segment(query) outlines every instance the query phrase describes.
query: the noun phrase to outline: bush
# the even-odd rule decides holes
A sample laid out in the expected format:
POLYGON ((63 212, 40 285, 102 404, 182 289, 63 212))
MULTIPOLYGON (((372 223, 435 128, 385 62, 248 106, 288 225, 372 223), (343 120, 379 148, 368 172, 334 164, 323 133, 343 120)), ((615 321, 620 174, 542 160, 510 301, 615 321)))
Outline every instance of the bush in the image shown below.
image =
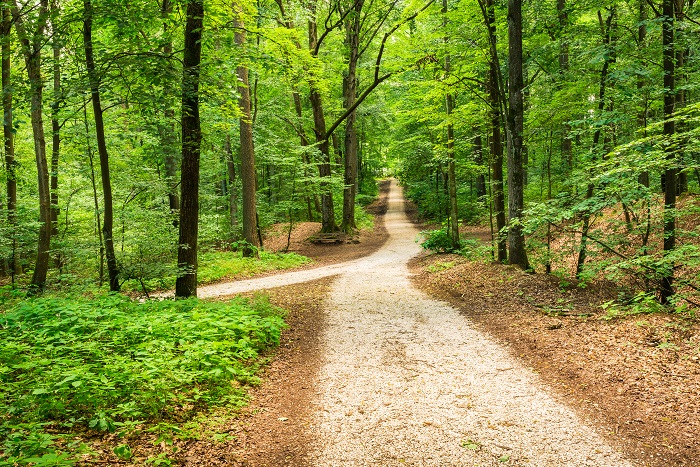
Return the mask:
POLYGON ((452 241, 446 227, 441 228, 441 229, 429 231, 422 231, 421 235, 425 238, 420 244, 424 249, 438 253, 458 253, 461 249, 452 247, 452 241))
POLYGON ((477 260, 486 258, 490 258, 490 246, 478 240, 472 239, 460 239, 460 244, 459 248, 453 248, 451 240, 446 227, 440 229, 420 232, 424 239, 420 244, 424 249, 438 253, 452 253, 460 255, 471 260, 477 260))

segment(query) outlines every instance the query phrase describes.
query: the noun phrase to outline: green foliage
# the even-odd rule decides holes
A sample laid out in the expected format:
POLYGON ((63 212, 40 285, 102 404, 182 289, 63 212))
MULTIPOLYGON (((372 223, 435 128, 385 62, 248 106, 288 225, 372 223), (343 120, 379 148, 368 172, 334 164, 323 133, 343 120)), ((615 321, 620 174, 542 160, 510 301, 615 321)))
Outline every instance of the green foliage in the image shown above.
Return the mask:
MULTIPOLYGON (((260 273, 293 268, 309 263, 310 259, 295 253, 272 253, 261 250, 258 257, 243 257, 241 251, 208 251, 200 253, 198 261, 199 266, 198 273, 198 284, 206 284, 236 277, 248 277, 260 273)), ((163 267, 164 274, 148 277, 141 281, 132 280, 125 282, 123 289, 128 290, 139 290, 143 286, 147 291, 170 289, 174 287, 176 278, 176 271, 172 268, 163 267)))
MULTIPOLYGON (((284 324, 279 310, 271 306, 264 297, 226 302, 207 302, 195 300, 134 302, 120 295, 107 295, 90 299, 82 297, 28 299, 14 305, 0 318, 0 411, 5 414, 0 425, 0 437, 3 441, 3 463, 28 462, 28 458, 47 456, 42 462, 67 460, 66 454, 57 451, 54 445, 58 434, 77 426, 99 431, 112 431, 140 420, 151 421, 182 415, 181 408, 185 406, 199 410, 218 405, 241 405, 245 399, 245 392, 238 386, 257 383, 256 372, 262 351, 277 344, 284 324)), ((117 447, 119 456, 125 458, 129 452, 126 447, 117 447)))
POLYGON ((659 312, 667 312, 668 308, 660 304, 654 295, 646 292, 640 292, 625 303, 621 303, 615 300, 606 302, 600 306, 606 312, 602 319, 608 321, 624 317, 659 312))
POLYGON ((300 255, 296 253, 272 253, 261 250, 258 258, 243 258, 240 252, 206 252, 201 255, 198 276, 199 283, 208 283, 231 277, 241 277, 250 276, 264 272, 294 268, 312 262, 309 258, 300 255))
POLYGON ((432 273, 440 272, 441 271, 448 270, 454 267, 455 263, 452 261, 448 261, 444 262, 438 262, 432 265, 428 266, 427 270, 432 273))
POLYGON ((420 232, 424 239, 419 243, 424 249, 432 251, 436 253, 458 253, 461 248, 454 248, 449 234, 446 227, 436 230, 420 232))
POLYGON ((459 248, 453 248, 450 237, 446 226, 440 229, 421 232, 422 240, 419 244, 425 249, 437 253, 452 253, 457 254, 471 260, 482 260, 490 256, 489 246, 478 240, 474 239, 460 239, 460 244, 459 248))

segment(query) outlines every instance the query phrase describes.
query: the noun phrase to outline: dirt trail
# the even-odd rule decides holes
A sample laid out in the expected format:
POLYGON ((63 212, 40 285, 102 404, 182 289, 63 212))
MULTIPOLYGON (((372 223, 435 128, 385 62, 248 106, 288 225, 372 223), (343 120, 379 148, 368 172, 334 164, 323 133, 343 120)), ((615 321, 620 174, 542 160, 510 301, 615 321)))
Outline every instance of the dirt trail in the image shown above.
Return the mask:
POLYGON ((326 321, 321 347, 322 364, 315 387, 314 413, 308 435, 315 441, 308 451, 309 463, 316 466, 406 465, 435 466, 504 465, 565 466, 632 466, 592 429, 583 425, 573 412, 549 396, 535 374, 510 357, 507 351, 488 336, 476 330, 457 310, 412 288, 406 263, 421 250, 415 242, 417 231, 404 214, 400 189, 392 183, 385 223, 391 238, 378 252, 365 258, 340 265, 275 276, 200 289, 200 296, 222 295, 261 288, 271 288, 338 274, 325 305, 326 321))

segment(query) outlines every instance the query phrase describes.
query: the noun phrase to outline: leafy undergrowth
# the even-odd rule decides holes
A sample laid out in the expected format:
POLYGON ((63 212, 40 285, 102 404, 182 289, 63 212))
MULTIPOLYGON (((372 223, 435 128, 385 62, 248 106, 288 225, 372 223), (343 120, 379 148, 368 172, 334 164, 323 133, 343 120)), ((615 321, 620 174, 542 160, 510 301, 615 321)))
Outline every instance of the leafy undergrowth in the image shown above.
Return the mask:
MULTIPOLYGON (((227 302, 208 302, 195 300, 136 302, 118 294, 90 298, 36 298, 13 303, 0 320, 0 465, 70 465, 79 454, 87 449, 78 435, 102 432, 119 432, 127 434, 136 427, 157 427, 166 422, 182 423, 215 406, 240 406, 246 402, 245 386, 258 383, 255 374, 262 362, 261 351, 279 344, 281 329, 285 326, 279 309, 271 306, 265 297, 227 302)), ((128 458, 128 447, 114 445, 115 453, 128 458)))
MULTIPOLYGON (((272 253, 264 251, 259 251, 259 258, 244 258, 240 252, 232 251, 208 251, 199 254, 198 263, 198 281, 200 285, 212 283, 225 279, 248 277, 263 273, 294 268, 309 263, 313 260, 295 253, 272 253)), ((148 278, 147 270, 144 274, 134 273, 135 277, 145 277, 142 284, 137 278, 126 281, 122 288, 126 291, 137 291, 145 289, 145 291, 173 289, 175 285, 176 277, 173 270, 170 274, 162 275, 155 274, 156 277, 148 278)))

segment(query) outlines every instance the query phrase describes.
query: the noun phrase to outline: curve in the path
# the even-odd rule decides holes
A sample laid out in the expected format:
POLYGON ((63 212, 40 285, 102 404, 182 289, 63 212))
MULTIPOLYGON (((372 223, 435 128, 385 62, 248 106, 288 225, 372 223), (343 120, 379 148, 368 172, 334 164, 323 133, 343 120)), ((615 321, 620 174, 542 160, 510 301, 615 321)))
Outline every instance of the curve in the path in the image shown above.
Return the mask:
POLYGON ((324 360, 318 383, 317 417, 311 431, 316 442, 310 463, 319 466, 472 466, 510 465, 555 466, 627 466, 632 465, 605 443, 595 431, 583 425, 571 410, 557 402, 547 394, 532 371, 525 369, 500 345, 474 328, 457 310, 426 296, 411 286, 406 262, 420 251, 414 240, 418 233, 405 216, 399 187, 392 183, 385 223, 391 237, 381 250, 367 258, 326 270, 341 274, 327 303, 328 321, 324 337, 324 360))

